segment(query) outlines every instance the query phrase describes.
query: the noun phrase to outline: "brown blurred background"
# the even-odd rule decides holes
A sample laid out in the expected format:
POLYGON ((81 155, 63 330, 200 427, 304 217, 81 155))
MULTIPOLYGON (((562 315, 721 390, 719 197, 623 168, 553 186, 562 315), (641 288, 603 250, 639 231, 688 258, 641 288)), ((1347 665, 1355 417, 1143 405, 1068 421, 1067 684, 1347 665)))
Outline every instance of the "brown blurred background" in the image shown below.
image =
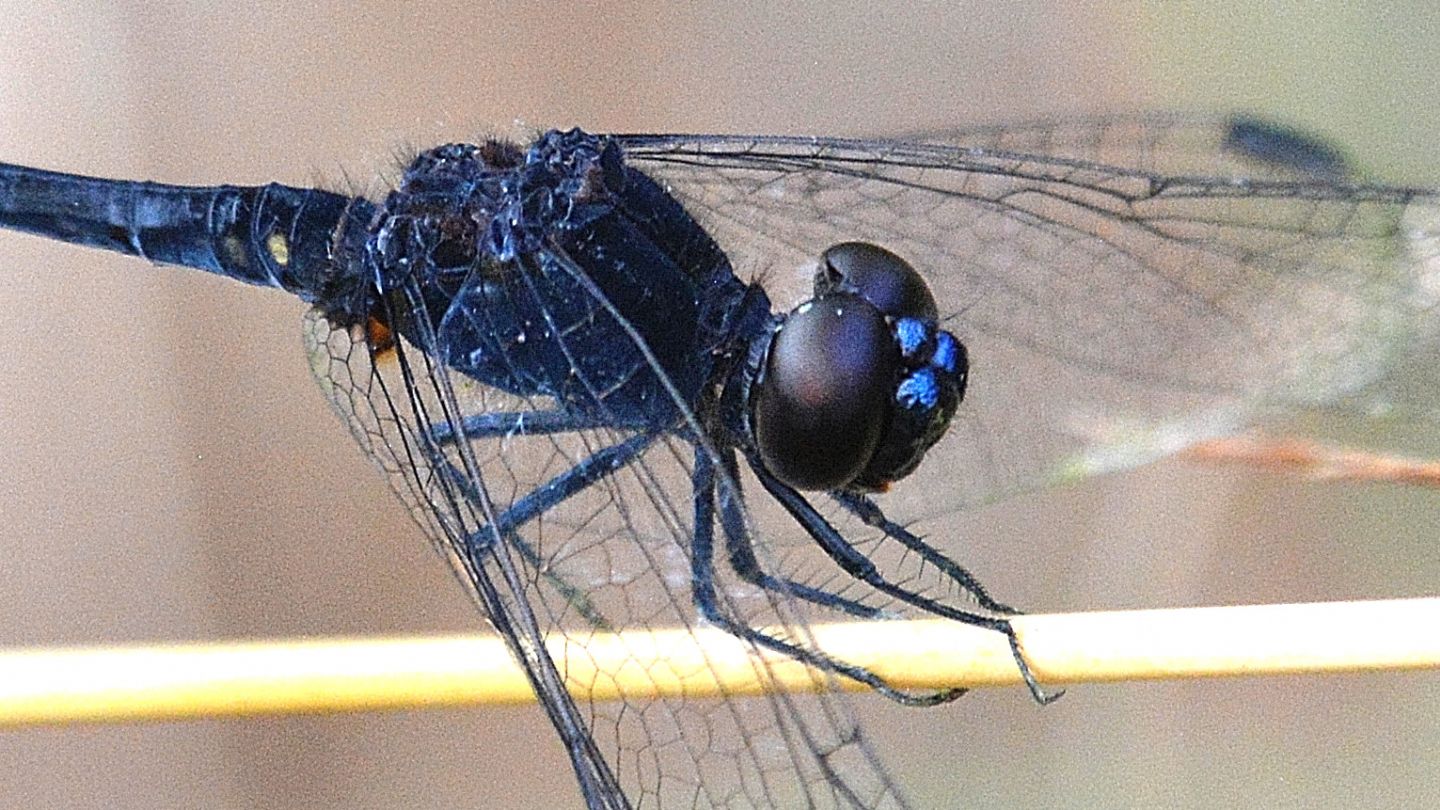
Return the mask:
MULTIPOLYGON (((1266 112, 1338 139, 1376 176, 1397 181, 1440 183, 1440 7, 1418 0, 1366 9, 1351 3, 1244 4, 953 4, 945 10, 882 10, 871 2, 801 6, 608 3, 586 10, 522 3, 403 4, 332 2, 260 10, 204 3, 0 4, 0 159, 78 172, 186 183, 369 180, 409 146, 534 126, 584 124, 588 129, 874 134, 1070 113, 1172 108, 1266 112)), ((476 629, 474 611, 314 389, 298 339, 301 304, 277 293, 0 233, 0 428, 6 453, 0 484, 0 645, 46 645, 476 629)), ((883 754, 922 807, 1416 807, 1440 797, 1440 694, 1434 674, 1079 687, 1044 711, 1018 689, 986 692, 923 714, 859 700, 883 754)), ((1389 487, 1309 483, 1278 475, 1173 463, 954 517, 966 562, 1008 601, 1045 611, 1425 595, 1440 581, 1440 494, 1389 487)), ((540 711, 526 708, 0 732, 0 807, 432 808, 577 805, 571 773, 540 711)))

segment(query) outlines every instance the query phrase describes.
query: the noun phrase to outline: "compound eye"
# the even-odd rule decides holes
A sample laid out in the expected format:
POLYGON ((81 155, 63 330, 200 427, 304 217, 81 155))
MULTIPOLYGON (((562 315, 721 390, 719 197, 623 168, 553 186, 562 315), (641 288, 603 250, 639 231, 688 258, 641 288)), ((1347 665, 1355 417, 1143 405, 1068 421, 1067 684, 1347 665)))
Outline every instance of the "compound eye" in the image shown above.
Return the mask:
POLYGON ((800 490, 826 490, 849 484, 866 468, 888 426, 894 386, 901 362, 899 350, 883 315, 872 304, 855 294, 836 292, 803 304, 791 313, 773 337, 753 406, 754 435, 762 462, 775 477, 800 490))
POLYGON ((910 317, 933 322, 937 317, 937 305, 924 279, 904 259, 879 246, 862 242, 848 242, 834 245, 823 252, 816 280, 815 291, 817 298, 836 290, 855 293, 870 302, 882 313, 891 318, 910 317))

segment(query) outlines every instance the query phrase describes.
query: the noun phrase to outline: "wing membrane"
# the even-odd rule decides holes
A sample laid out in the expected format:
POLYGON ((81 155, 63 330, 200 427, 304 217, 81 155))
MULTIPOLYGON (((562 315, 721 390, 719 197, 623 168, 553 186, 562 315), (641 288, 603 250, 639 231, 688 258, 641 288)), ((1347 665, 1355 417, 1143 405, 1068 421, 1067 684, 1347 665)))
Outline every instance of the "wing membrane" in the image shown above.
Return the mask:
MULTIPOLYGON (((919 471, 944 470, 915 488, 955 508, 1055 482, 1140 463, 1281 412, 1349 402, 1393 405, 1394 370, 1421 346, 1434 345, 1433 299, 1440 206, 1429 193, 1314 182, 1248 181, 1162 175, 1081 160, 939 144, 822 139, 638 136, 624 140, 632 161, 667 185, 728 252, 738 272, 763 279, 780 303, 800 301, 816 254, 833 242, 872 240, 910 259, 933 286, 947 325, 968 346, 972 365, 969 391, 950 433, 919 471)), ((1146 165, 1165 165, 1159 153, 1150 153, 1146 165)))
POLYGON ((1136 113, 1053 119, 965 127, 916 133, 902 140, 1059 158, 1130 169, 1160 176, 1238 178, 1250 180, 1343 182, 1355 176, 1342 151, 1332 145, 1265 120, 1246 116, 1147 111, 1136 113))

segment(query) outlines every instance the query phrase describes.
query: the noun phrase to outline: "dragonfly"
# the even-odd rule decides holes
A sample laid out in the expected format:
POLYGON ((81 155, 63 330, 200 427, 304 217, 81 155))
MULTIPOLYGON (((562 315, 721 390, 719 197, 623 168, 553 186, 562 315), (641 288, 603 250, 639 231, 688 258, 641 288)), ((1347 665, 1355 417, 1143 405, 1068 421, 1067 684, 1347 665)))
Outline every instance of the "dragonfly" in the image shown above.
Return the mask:
POLYGON ((1022 492, 1142 464, 1207 439, 1325 408, 1432 425, 1440 324, 1433 316, 1440 275, 1440 198, 1435 191, 1361 183, 1335 147, 1261 119, 1138 115, 928 133, 896 140, 714 135, 601 135, 552 129, 521 145, 500 139, 443 145, 416 155, 384 198, 294 186, 183 186, 93 178, 0 163, 0 227, 286 290, 310 306, 301 333, 319 387, 518 660, 565 748, 586 807, 907 807, 906 798, 868 742, 839 687, 851 681, 904 705, 947 705, 965 690, 908 691, 818 645, 807 628, 826 618, 873 621, 926 614, 1002 633, 1031 695, 1043 705, 1059 694, 1036 681, 1009 618, 1016 614, 921 525, 937 516, 1022 492), (546 641, 566 637, 576 650, 600 632, 718 626, 752 648, 760 672, 782 657, 809 666, 814 693, 593 700, 546 641))

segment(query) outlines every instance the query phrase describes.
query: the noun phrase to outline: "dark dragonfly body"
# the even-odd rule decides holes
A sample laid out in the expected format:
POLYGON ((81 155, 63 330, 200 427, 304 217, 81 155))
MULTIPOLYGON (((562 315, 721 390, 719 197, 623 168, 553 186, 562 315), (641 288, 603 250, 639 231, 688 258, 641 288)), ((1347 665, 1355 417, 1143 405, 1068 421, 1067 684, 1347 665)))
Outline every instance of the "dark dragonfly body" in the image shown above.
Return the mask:
POLYGON ((1288 408, 1395 400, 1392 372, 1436 336, 1424 290, 1435 268, 1436 200, 1429 192, 1350 185, 1338 151, 1264 122, 1145 118, 970 133, 980 145, 710 136, 600 136, 552 130, 526 148, 498 141, 442 146, 419 155, 384 201, 282 185, 192 187, 100 180, 0 164, 0 226, 281 288, 312 305, 305 338, 320 385, 519 658, 567 749, 588 806, 872 806, 904 804, 835 694, 772 697, 762 718, 720 702, 655 700, 628 710, 578 706, 543 641, 551 636, 711 622, 752 645, 809 663, 820 681, 852 678, 905 705, 944 704, 964 690, 908 694, 809 642, 806 623, 825 614, 873 619, 910 609, 1004 632, 1033 696, 1046 702, 1005 616, 1014 612, 873 497, 927 473, 952 478, 944 509, 1142 461, 1288 408), (776 314, 771 284, 788 261, 813 279, 799 306, 776 314), (1095 456, 1111 417, 1139 428, 1120 458, 1095 456), (1099 160, 1142 152, 1156 163, 1114 169, 1099 160), (793 563, 798 540, 813 560, 793 563), (824 567, 858 581, 841 587, 824 567))

